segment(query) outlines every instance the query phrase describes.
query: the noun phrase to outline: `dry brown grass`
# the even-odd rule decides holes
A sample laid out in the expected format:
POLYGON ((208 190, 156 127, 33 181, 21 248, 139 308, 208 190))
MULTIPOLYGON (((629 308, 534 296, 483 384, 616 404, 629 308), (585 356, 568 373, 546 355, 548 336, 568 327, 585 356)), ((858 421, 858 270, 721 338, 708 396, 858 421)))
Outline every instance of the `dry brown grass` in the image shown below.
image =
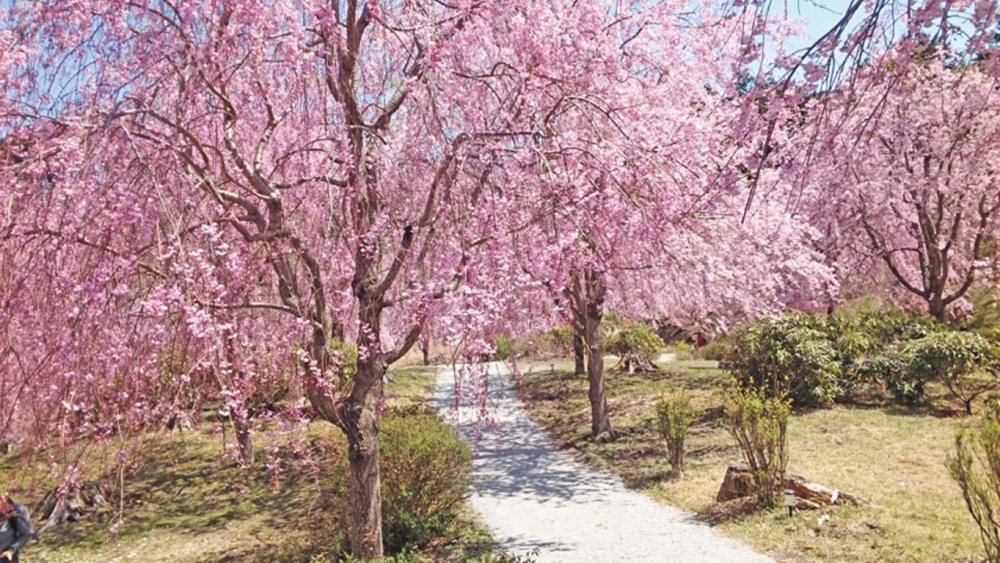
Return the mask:
POLYGON ((713 501, 728 464, 739 459, 739 452, 719 423, 721 408, 720 390, 726 378, 713 362, 690 361, 673 363, 665 373, 644 375, 608 374, 609 404, 612 420, 622 437, 611 443, 590 441, 586 379, 572 377, 569 362, 556 362, 556 374, 552 374, 547 361, 525 377, 525 390, 529 409, 562 446, 575 449, 581 456, 620 475, 627 484, 661 501, 698 513, 701 518, 717 523, 720 533, 741 539, 784 562, 967 562, 982 559, 977 531, 966 510, 958 488, 951 480, 943 463, 952 448, 955 433, 968 419, 939 416, 954 406, 938 398, 935 410, 927 408, 905 409, 886 405, 863 408, 840 407, 796 413, 789 425, 790 471, 833 488, 849 491, 874 503, 869 508, 839 507, 826 511, 832 518, 822 526, 817 526, 818 512, 801 512, 790 518, 781 510, 749 513, 740 502, 721 507, 713 501), (704 415, 691 427, 684 477, 672 477, 664 448, 653 425, 653 405, 660 395, 678 389, 686 389, 704 415))

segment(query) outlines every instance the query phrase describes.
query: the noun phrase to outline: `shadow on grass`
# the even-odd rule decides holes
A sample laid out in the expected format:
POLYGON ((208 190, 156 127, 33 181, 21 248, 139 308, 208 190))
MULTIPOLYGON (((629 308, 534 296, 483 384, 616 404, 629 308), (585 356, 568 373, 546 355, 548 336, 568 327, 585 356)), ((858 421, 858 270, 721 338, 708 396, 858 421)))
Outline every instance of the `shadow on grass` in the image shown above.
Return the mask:
POLYGON ((754 497, 744 497, 721 503, 712 503, 696 513, 697 519, 713 526, 732 521, 741 519, 756 514, 762 510, 757 506, 754 497))

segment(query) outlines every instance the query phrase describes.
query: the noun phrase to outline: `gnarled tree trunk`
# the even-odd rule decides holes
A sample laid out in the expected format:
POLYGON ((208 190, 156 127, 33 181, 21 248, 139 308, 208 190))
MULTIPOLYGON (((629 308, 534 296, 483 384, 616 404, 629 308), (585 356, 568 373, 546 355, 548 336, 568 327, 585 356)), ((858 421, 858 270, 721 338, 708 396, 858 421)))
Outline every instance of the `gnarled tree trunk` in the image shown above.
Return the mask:
POLYGON ((383 384, 386 366, 379 338, 381 310, 381 304, 362 296, 359 315, 362 328, 359 332, 359 359, 351 393, 344 406, 344 427, 348 440, 350 507, 352 528, 349 536, 353 555, 365 558, 381 557, 383 552, 379 453, 378 449, 379 419, 378 407, 383 393, 383 384))

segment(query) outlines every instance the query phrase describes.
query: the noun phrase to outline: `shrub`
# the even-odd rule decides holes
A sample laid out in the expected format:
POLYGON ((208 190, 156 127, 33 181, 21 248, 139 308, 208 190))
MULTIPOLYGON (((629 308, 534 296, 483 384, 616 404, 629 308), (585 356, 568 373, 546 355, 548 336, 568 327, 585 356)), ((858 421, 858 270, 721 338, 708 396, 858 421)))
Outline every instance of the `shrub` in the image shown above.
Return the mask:
POLYGON ((867 378, 882 382, 887 390, 892 394, 897 401, 912 405, 920 401, 924 397, 927 380, 917 376, 909 371, 909 360, 899 349, 890 349, 865 361, 858 369, 859 373, 864 373, 867 378))
POLYGON ((984 416, 983 423, 978 432, 962 431, 956 436, 955 455, 949 457, 946 463, 950 474, 960 487, 968 510, 979 529, 981 539, 988 561, 992 563, 1000 563, 1000 523, 995 516, 1000 513, 1000 422, 993 416, 984 416))
POLYGON ((332 339, 329 346, 329 350, 331 358, 335 363, 337 367, 331 370, 334 386, 338 389, 344 389, 351 382, 353 377, 357 370, 358 352, 357 346, 353 343, 338 339, 332 339))
POLYGON ((739 387, 751 390, 762 390, 770 397, 789 397, 795 404, 807 406, 830 403, 844 392, 841 359, 830 335, 831 331, 825 320, 802 314, 795 314, 782 317, 764 319, 745 328, 734 336, 733 345, 719 365, 731 374, 739 387))
POLYGON ((606 343, 606 351, 621 358, 619 364, 621 368, 631 372, 637 369, 655 369, 650 357, 665 345, 653 329, 645 325, 639 324, 633 324, 625 327, 610 336, 606 343))
POLYGON ((689 395, 682 393, 676 393, 660 399, 655 406, 658 432, 666 444, 668 455, 668 460, 674 472, 682 475, 684 467, 685 440, 690 426, 696 418, 696 410, 692 407, 689 395))
POLYGON ((575 333, 572 327, 563 325, 551 328, 545 335, 545 338, 552 347, 560 356, 565 357, 573 354, 573 341, 575 333))
POLYGON ((677 342, 673 347, 676 360, 680 361, 684 361, 692 359, 693 355, 692 346, 686 342, 677 342))
MULTIPOLYGON (((828 404, 842 398, 861 383, 880 382, 898 400, 912 403, 922 399, 928 380, 940 379, 947 384, 941 362, 936 362, 934 371, 914 355, 948 330, 930 320, 912 317, 898 311, 866 308, 839 313, 831 318, 797 314, 761 320, 744 328, 734 336, 732 345, 720 363, 742 387, 762 389, 771 397, 789 397, 796 406, 810 406, 828 404), (932 339, 918 344, 924 338, 932 339)), ((971 380, 963 376, 958 381, 967 389, 971 380)))
POLYGON ((694 357, 700 359, 712 361, 722 361, 732 345, 728 340, 722 339, 709 342, 700 348, 694 351, 694 357))
POLYGON ((512 350, 512 343, 510 338, 505 335, 499 335, 494 338, 495 359, 501 361, 505 361, 510 358, 512 350))
POLYGON ((458 517, 468 494, 471 481, 471 452, 454 430, 431 413, 405 415, 391 414, 383 419, 381 426, 384 438, 380 443, 380 453, 382 457, 383 525, 385 546, 389 552, 394 553, 405 547, 424 547, 434 538, 446 534, 458 517))
MULTIPOLYGON (((424 410, 411 408, 404 410, 389 410, 380 423, 380 458, 384 545, 387 553, 394 554, 425 547, 436 538, 447 536, 462 510, 471 484, 471 452, 454 430, 434 414, 424 410)), ((329 472, 324 471, 328 485, 333 488, 329 498, 335 502, 333 509, 340 529, 347 531, 349 519, 347 477, 348 473, 346 443, 339 436, 331 440, 324 440, 323 449, 330 452, 334 465, 329 472)))
POLYGON ((835 318, 831 328, 835 331, 836 346, 840 352, 843 376, 849 387, 861 383, 881 383, 897 400, 910 404, 915 403, 923 397, 927 380, 909 370, 907 356, 901 352, 906 343, 943 329, 931 320, 912 316, 894 309, 887 310, 865 307, 856 310, 839 313, 835 318))
POLYGON ((790 414, 790 406, 787 400, 768 396, 760 389, 735 388, 725 398, 723 423, 726 429, 736 441, 746 462, 752 471, 758 505, 768 507, 776 506, 787 466, 787 424, 790 414))
POLYGON ((997 350, 984 338, 978 335, 966 332, 950 331, 938 331, 908 343, 903 347, 902 354, 907 362, 907 371, 915 377, 922 380, 939 379, 963 403, 967 414, 972 415, 971 403, 979 395, 996 387, 997 383, 995 372, 998 362, 997 350), (987 377, 975 377, 978 373, 987 377))

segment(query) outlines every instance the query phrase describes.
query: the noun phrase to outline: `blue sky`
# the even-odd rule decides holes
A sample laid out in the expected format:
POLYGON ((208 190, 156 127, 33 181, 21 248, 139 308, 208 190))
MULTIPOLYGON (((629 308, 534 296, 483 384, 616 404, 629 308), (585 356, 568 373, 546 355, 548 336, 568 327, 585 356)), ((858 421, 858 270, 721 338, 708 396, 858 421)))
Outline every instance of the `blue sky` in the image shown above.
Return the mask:
MULTIPOLYGON (((801 19, 805 21, 805 37, 793 39, 790 43, 796 49, 808 46, 828 30, 841 18, 849 0, 787 0, 789 16, 794 19, 801 19)), ((778 5, 778 9, 785 9, 778 5)))

